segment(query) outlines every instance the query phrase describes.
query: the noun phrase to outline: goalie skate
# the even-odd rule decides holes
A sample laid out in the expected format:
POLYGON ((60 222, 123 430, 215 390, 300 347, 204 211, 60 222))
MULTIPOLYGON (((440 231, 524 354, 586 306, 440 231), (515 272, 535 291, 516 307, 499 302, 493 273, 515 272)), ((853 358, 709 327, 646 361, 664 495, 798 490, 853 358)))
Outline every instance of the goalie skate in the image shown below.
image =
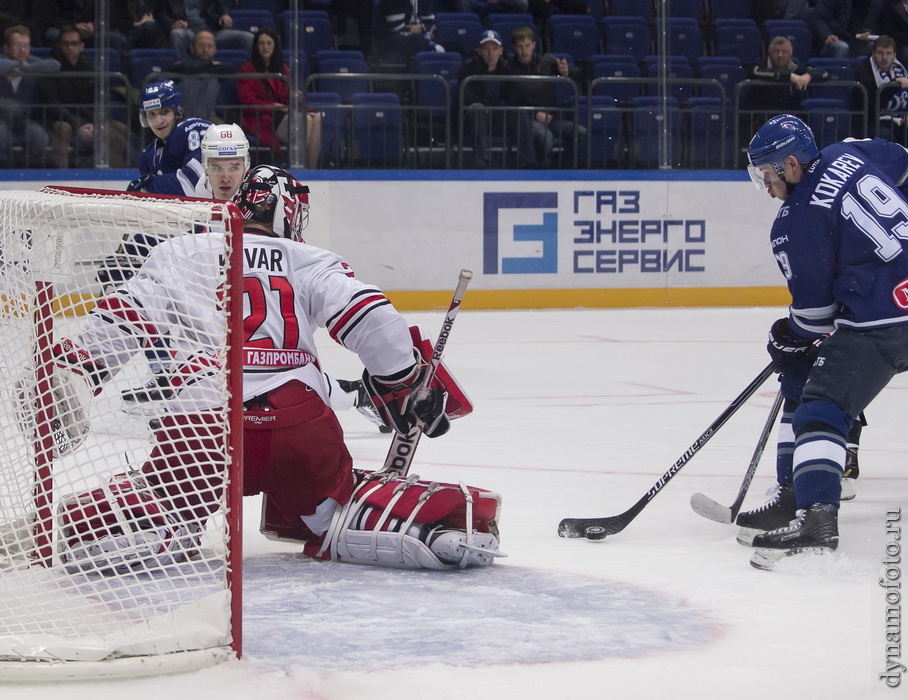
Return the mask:
POLYGON ((194 554, 198 546, 197 529, 178 522, 177 518, 169 513, 166 506, 138 475, 123 475, 111 479, 110 483, 92 491, 65 497, 59 507, 58 517, 61 525, 62 539, 60 555, 65 566, 72 570, 95 570, 105 575, 141 569, 154 569, 187 560, 194 554))

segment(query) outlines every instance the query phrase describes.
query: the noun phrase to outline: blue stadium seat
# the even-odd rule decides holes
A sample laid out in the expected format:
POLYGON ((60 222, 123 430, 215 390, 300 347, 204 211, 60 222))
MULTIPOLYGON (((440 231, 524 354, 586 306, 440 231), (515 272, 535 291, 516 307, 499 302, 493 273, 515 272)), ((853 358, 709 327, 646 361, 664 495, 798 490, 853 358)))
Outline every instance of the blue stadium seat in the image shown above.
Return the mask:
MULTIPOLYGON (((670 18, 665 21, 665 29, 667 33, 668 52, 674 55, 685 55, 691 63, 703 54, 703 42, 702 33, 695 20, 684 17, 679 18, 670 18)), ((662 29, 662 22, 656 22, 656 36, 659 36, 662 29)))
MULTIPOLYGON (((622 136, 622 115, 615 98, 601 95, 589 98, 581 96, 579 102, 578 117, 581 123, 588 128, 589 167, 613 168, 621 166, 622 136)), ((581 164, 586 162, 586 154, 579 154, 581 164)))
POLYGON ((336 168, 342 165, 345 152, 346 119, 347 115, 340 95, 336 93, 310 92, 306 95, 307 108, 318 112, 321 116, 322 134, 321 153, 319 167, 336 168))
POLYGON ((231 64, 238 71, 241 66, 249 59, 249 53, 241 49, 218 49, 215 55, 215 60, 218 61, 231 64))
POLYGON ((805 121, 814 133, 819 149, 831 145, 851 135, 851 117, 848 104, 842 100, 834 99, 826 99, 808 98, 803 100, 801 106, 807 113, 805 121))
POLYGON ((588 15, 555 14, 549 18, 549 48, 552 53, 571 54, 576 64, 585 64, 592 56, 600 53, 599 31, 594 19, 588 15))
POLYGON ((685 112, 687 140, 687 154, 686 158, 688 167, 697 169, 710 168, 725 168, 731 163, 734 129, 733 110, 723 106, 720 100, 707 97, 695 97, 685 103, 685 112), (723 125, 723 114, 726 120, 723 125))
POLYGON ((644 23, 622 22, 611 22, 605 17, 602 24, 603 38, 603 48, 605 54, 630 54, 640 61, 647 55, 651 53, 651 39, 649 27, 644 23))
MULTIPOLYGON (((732 57, 701 57, 697 62, 697 76, 702 79, 714 80, 718 82, 724 90, 726 102, 733 102, 735 94, 735 86, 746 79, 746 72, 739 59, 732 57)), ((700 86, 700 97, 706 97, 719 98, 720 94, 715 88, 711 89, 707 86, 700 86)))
MULTIPOLYGON (((631 120, 632 130, 630 142, 633 146, 630 154, 630 167, 651 169, 660 167, 660 137, 664 129, 661 98, 645 96, 631 99, 631 120)), ((668 107, 669 164, 676 168, 680 164, 681 124, 680 111, 676 100, 670 98, 668 107)))
MULTIPOLYGON (((363 78, 324 77, 316 79, 317 92, 339 93, 343 101, 349 103, 355 93, 364 93, 369 91, 369 79, 363 78)), ((360 53, 360 57, 353 56, 324 58, 320 60, 316 54, 316 74, 364 74, 369 72, 368 66, 360 52, 353 53, 360 53)))
POLYGON ((484 28, 479 16, 474 13, 445 13, 437 12, 435 16, 436 20, 436 27, 435 40, 447 50, 457 52, 466 57, 470 57, 477 47, 484 28))
POLYGON ((805 20, 770 19, 764 23, 765 41, 767 45, 775 37, 781 35, 787 37, 792 43, 794 57, 805 62, 812 54, 812 34, 805 20))
POLYGON ((631 99, 640 96, 640 82, 628 80, 641 77, 640 65, 632 56, 600 54, 592 57, 590 61, 590 74, 594 81, 601 78, 616 78, 623 79, 619 82, 603 82, 592 86, 593 96, 609 96, 615 98, 619 104, 629 103, 631 99))
POLYGON ((705 0, 671 0, 667 4, 667 16, 673 18, 691 18, 699 22, 703 19, 706 12, 705 4, 705 0))
POLYGON ((366 93, 354 95, 352 99, 353 111, 353 139, 355 143, 355 160, 362 165, 385 166, 399 164, 401 159, 402 132, 403 122, 399 96, 395 93, 366 93))
POLYGON ((513 55, 513 46, 511 40, 511 35, 514 30, 521 27, 529 27, 533 30, 536 43, 536 54, 541 53, 543 48, 541 38, 539 34, 538 28, 530 15, 524 15, 505 13, 490 14, 487 20, 490 29, 497 31, 501 36, 504 49, 507 54, 513 55), (527 22, 523 17, 530 17, 530 22, 527 22))
MULTIPOLYGON (((668 69, 668 75, 669 79, 692 80, 694 76, 692 67, 686 56, 681 55, 677 56, 669 56, 668 69)), ((675 99, 681 105, 694 95, 695 88, 693 82, 669 84, 668 89, 669 95, 675 99)), ((647 56, 644 62, 645 76, 649 78, 659 78, 660 56, 647 56)), ((659 84, 646 84, 644 94, 654 96, 659 94, 659 84)))
MULTIPOLYGON (((822 67, 828 73, 830 81, 841 82, 854 82, 855 69, 847 59, 810 59, 810 66, 818 68, 822 67)), ((851 105, 856 88, 852 85, 831 85, 827 83, 812 82, 808 88, 809 97, 819 99, 839 99, 851 105)))
POLYGON ((292 10, 285 10, 277 16, 282 48, 285 51, 289 50, 292 23, 297 22, 298 30, 299 50, 313 57, 319 50, 330 50, 335 48, 333 26, 327 11, 321 10, 306 10, 298 11, 295 16, 292 10))
POLYGON ((172 63, 178 59, 178 53, 172 49, 131 49, 128 54, 130 83, 140 91, 146 83, 146 77, 153 73, 167 72, 172 63))
POLYGON ((714 55, 737 57, 745 64, 756 62, 762 59, 764 52, 764 44, 762 34, 754 21, 750 20, 739 25, 739 20, 717 20, 713 31, 714 55))
MULTIPOLYGON (((123 64, 120 52, 109 47, 106 52, 108 72, 123 72, 123 64)), ((85 57, 95 65, 98 57, 98 50, 93 48, 86 48, 84 51, 85 57)), ((34 54, 34 49, 30 52, 34 54)))
POLYGON ((653 2, 650 0, 610 0, 610 14, 624 16, 637 16, 649 20, 653 13, 653 2))
POLYGON ((713 0, 710 4, 710 10, 713 20, 730 18, 753 19, 753 0, 713 0))
POLYGON ((241 8, 231 10, 230 15, 233 21, 233 29, 247 31, 254 33, 263 28, 277 28, 277 24, 273 12, 269 9, 245 9, 241 8))
POLYGON ((417 53, 414 58, 414 67, 417 74, 440 76, 446 80, 448 85, 447 94, 443 85, 436 81, 421 80, 416 82, 415 94, 418 106, 431 108, 429 112, 421 111, 420 114, 438 116, 455 104, 459 72, 463 62, 463 58, 458 52, 438 52, 426 51, 417 53))

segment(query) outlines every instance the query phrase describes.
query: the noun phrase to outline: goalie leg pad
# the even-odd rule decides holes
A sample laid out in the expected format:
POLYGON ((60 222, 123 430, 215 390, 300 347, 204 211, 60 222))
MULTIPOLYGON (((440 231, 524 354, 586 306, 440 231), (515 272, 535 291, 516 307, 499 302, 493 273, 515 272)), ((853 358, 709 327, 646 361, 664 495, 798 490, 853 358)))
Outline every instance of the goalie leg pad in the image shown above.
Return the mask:
POLYGON ((119 474, 100 488, 66 497, 57 509, 61 532, 60 557, 67 568, 99 571, 103 574, 160 568, 189 559, 197 551, 200 528, 182 523, 170 511, 168 507, 138 474, 119 474))
POLYGON ((369 473, 364 475, 349 502, 337 510, 320 549, 313 543, 308 543, 305 552, 311 556, 347 562, 404 568, 448 569, 491 565, 497 556, 506 556, 498 550, 498 521, 501 500, 499 495, 490 491, 464 485, 421 481, 416 474, 403 478, 381 473, 369 473))

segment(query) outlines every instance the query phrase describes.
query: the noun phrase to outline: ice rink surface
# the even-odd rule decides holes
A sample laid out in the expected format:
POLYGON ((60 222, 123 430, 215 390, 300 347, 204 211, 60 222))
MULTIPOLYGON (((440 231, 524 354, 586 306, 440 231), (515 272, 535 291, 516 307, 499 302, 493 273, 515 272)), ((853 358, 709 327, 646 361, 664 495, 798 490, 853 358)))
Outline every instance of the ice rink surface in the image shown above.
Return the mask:
MULTIPOLYGON (((885 572, 886 547, 901 547, 886 530, 887 514, 908 504, 908 438, 904 418, 908 377, 897 377, 867 411, 856 500, 843 504, 839 519, 841 542, 836 555, 761 572, 748 565, 750 551, 733 541, 737 529, 698 517, 689 506, 691 494, 701 492, 727 506, 733 502, 777 389, 773 377, 683 469, 624 531, 599 542, 559 539, 556 528, 561 518, 614 515, 629 509, 687 449, 767 363, 765 333, 782 308, 581 310, 555 311, 470 311, 469 292, 448 344, 446 360, 476 403, 474 414, 456 422, 448 436, 420 442, 413 471, 427 479, 468 483, 502 493, 501 546, 508 556, 489 569, 447 572, 409 572, 298 559, 295 547, 266 541, 257 532, 259 499, 245 499, 245 655, 242 660, 191 673, 163 678, 1 688, 2 700, 147 700, 211 697, 220 700, 366 700, 675 698, 808 699, 838 700, 908 695, 908 673, 898 688, 888 689, 878 676, 886 671, 885 591, 878 583, 885 572)), ((340 415, 357 466, 379 468, 389 441, 354 411, 340 415)), ((361 371, 356 358, 321 335, 323 367, 341 378, 353 378, 361 371)), ((744 507, 760 504, 774 481, 774 431, 744 507)), ((437 335, 441 313, 409 313, 407 318, 437 335)))

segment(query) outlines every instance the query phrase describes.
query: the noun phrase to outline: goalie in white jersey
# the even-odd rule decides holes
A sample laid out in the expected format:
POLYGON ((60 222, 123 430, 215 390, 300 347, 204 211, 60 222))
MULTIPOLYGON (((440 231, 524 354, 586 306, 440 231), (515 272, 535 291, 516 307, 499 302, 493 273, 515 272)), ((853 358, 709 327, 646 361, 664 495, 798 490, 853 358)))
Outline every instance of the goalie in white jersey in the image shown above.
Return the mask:
MULTIPOLYGON (((378 288, 358 281, 339 255, 302 243, 307 188, 283 170, 262 165, 247 173, 234 199, 244 217, 244 495, 264 494, 261 530, 271 537, 305 542, 304 552, 314 557, 388 566, 441 569, 491 564, 498 553, 499 496, 484 489, 355 471, 336 416, 328 405, 328 390, 318 359, 313 331, 324 326, 334 340, 358 354, 365 367, 364 380, 388 424, 405 433, 418 423, 429 438, 446 433, 450 417, 466 416, 473 406, 442 364, 427 394, 417 396, 431 346, 416 328, 411 329, 378 288)), ((90 380, 97 393, 142 347, 135 329, 152 335, 185 305, 217 305, 217 289, 203 281, 223 253, 223 233, 209 232, 180 237, 159 244, 133 278, 97 305, 78 335, 55 346, 56 358, 90 380), (191 298, 182 292, 200 281, 203 294, 191 298)), ((174 350, 174 410, 162 417, 153 452, 140 471, 173 522, 205 519, 221 500, 223 485, 205 456, 222 425, 206 412, 218 375, 205 370, 220 359, 204 352, 185 353, 178 345, 174 350)), ((84 533, 72 532, 66 545, 74 552, 91 552, 75 563, 105 568, 105 553, 115 551, 119 560, 167 563, 191 550, 179 536, 172 539, 179 552, 165 551, 169 544, 163 541, 157 551, 127 553, 138 538, 113 534, 95 545, 78 540, 84 533)), ((111 491, 119 506, 137 507, 126 476, 111 491)), ((223 328, 198 323, 194 336, 214 348, 223 328)))
MULTIPOLYGON (((200 149, 204 175, 197 185, 194 195, 201 198, 213 198, 219 200, 228 200, 233 198, 251 164, 249 142, 242 128, 236 124, 219 124, 210 126, 202 140, 200 149)), ((384 423, 375 408, 361 380, 346 380, 338 379, 326 373, 325 378, 328 385, 330 404, 335 411, 344 411, 354 408, 378 427, 381 433, 389 433, 393 430, 384 423)), ((302 194, 308 212, 308 192, 302 194)))

